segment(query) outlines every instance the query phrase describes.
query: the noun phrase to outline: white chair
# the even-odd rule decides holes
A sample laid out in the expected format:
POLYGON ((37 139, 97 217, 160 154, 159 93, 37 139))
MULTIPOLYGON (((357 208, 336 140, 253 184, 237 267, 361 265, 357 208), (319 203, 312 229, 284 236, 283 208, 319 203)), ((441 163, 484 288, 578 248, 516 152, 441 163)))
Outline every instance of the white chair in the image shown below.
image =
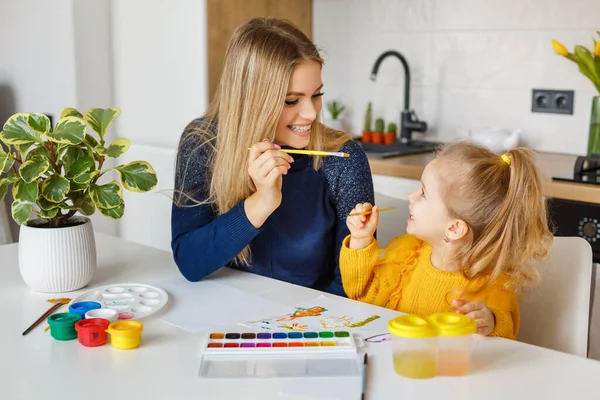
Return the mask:
POLYGON ((520 329, 518 333, 517 340, 527 343, 576 355, 587 357, 593 271, 592 252, 590 244, 585 240, 579 237, 555 237, 548 257, 537 265, 541 278, 539 285, 524 290, 519 299, 520 307, 520 329))

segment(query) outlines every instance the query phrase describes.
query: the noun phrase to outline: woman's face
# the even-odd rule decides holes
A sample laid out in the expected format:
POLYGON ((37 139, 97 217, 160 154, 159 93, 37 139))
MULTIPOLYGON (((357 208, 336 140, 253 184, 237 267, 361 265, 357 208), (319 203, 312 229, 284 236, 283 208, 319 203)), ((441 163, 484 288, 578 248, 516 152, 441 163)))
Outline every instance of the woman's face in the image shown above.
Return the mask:
POLYGON ((317 62, 313 60, 303 60, 296 65, 292 71, 286 95, 285 104, 277 125, 274 143, 300 149, 306 147, 310 141, 311 127, 322 107, 322 94, 321 65, 317 62))

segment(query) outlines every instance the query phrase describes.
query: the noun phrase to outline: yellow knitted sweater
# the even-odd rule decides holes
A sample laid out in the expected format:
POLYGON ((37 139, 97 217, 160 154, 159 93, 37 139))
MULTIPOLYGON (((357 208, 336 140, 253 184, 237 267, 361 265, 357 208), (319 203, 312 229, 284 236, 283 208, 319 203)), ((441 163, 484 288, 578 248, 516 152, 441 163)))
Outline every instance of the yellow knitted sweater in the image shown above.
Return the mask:
MULTIPOLYGON (((411 235, 403 235, 393 239, 386 249, 381 250, 376 239, 368 246, 359 250, 348 248, 350 236, 346 237, 342 245, 340 256, 340 267, 343 285, 347 295, 353 299, 411 314, 427 316, 437 312, 452 311, 451 300, 461 294, 456 292, 478 283, 467 280, 461 272, 448 272, 439 270, 433 266, 430 259, 432 250, 431 246, 411 235)), ((476 294, 466 294, 460 297, 469 301, 483 301, 495 315, 496 324, 491 336, 498 336, 515 340, 519 325, 519 306, 514 292, 505 287, 506 277, 498 279, 476 294)))

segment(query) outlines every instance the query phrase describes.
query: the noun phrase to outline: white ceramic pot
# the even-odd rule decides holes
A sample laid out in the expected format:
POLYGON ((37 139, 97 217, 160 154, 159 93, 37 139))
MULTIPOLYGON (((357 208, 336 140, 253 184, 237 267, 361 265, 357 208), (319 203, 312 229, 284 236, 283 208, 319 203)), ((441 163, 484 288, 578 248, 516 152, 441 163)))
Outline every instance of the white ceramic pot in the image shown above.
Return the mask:
POLYGON ((30 221, 29 225, 21 225, 20 229, 18 249, 20 273, 26 284, 36 292, 55 293, 72 291, 82 288, 90 282, 96 269, 96 251, 95 240, 91 220, 84 217, 75 217, 71 219, 80 223, 76 225, 56 228, 36 227, 36 221, 30 221))

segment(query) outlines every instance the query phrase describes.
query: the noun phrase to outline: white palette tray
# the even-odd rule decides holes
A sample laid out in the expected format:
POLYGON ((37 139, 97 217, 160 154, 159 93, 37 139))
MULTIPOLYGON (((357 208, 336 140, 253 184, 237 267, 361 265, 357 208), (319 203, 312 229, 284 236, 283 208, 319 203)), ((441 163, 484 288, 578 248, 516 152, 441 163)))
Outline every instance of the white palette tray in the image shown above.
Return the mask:
POLYGON ((120 320, 134 319, 139 320, 155 313, 165 306, 168 301, 168 295, 164 290, 154 286, 144 284, 128 283, 108 285, 92 289, 83 293, 72 300, 69 304, 69 306, 76 302, 89 301, 94 301, 100 303, 102 308, 112 309, 118 311, 120 320))

